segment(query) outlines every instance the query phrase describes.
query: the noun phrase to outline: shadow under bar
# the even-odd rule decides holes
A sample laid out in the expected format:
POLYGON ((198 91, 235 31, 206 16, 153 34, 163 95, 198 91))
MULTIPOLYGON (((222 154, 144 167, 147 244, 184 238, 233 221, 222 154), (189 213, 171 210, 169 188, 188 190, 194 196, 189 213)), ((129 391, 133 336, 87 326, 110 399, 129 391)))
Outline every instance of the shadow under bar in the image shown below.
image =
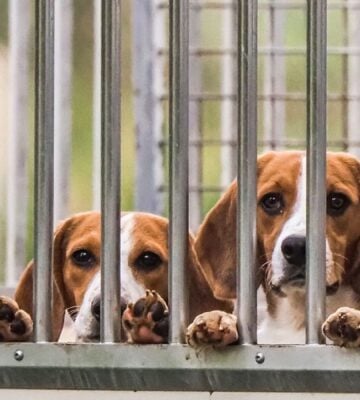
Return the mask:
POLYGON ((170 106, 169 112, 170 116, 170 202, 169 248, 170 256, 169 285, 170 321, 170 332, 169 339, 170 343, 182 343, 184 336, 184 332, 187 322, 187 287, 185 279, 185 267, 187 263, 188 240, 188 143, 189 107, 188 103, 189 97, 189 78, 188 74, 189 66, 189 0, 173 0, 170 4, 170 106))
POLYGON ((307 45, 308 49, 307 60, 307 178, 307 234, 306 253, 307 309, 306 342, 310 344, 322 343, 321 325, 325 317, 326 281, 325 277, 326 259, 325 236, 326 206, 326 0, 307 0, 307 45))
POLYGON ((121 50, 120 46, 121 14, 121 0, 103 0, 101 4, 101 107, 101 210, 102 214, 101 221, 102 242, 101 255, 101 311, 100 336, 101 342, 110 343, 120 341, 120 216, 120 97, 120 85, 121 69, 120 62, 121 50))

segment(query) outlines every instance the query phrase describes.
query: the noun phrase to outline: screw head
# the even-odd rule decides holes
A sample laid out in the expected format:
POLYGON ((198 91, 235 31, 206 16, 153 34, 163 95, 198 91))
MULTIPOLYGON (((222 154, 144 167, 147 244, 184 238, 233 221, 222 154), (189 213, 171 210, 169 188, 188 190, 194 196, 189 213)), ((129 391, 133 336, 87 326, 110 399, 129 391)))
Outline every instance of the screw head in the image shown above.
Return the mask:
POLYGON ((14 357, 16 361, 22 361, 24 357, 24 352, 21 350, 16 350, 14 353, 14 357))
POLYGON ((264 363, 265 359, 265 357, 263 353, 259 352, 260 353, 256 353, 255 357, 255 361, 259 364, 260 364, 264 363))

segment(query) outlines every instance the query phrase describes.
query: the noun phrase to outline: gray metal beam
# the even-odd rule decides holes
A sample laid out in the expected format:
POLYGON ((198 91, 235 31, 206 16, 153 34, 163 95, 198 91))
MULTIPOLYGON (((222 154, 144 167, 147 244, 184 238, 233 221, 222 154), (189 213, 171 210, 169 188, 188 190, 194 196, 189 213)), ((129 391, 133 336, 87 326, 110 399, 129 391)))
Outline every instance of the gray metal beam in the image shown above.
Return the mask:
POLYGON ((163 184, 162 155, 159 143, 162 137, 162 121, 163 117, 162 106, 157 97, 158 85, 162 82, 163 60, 157 53, 157 35, 164 35, 163 29, 164 19, 162 12, 158 10, 154 1, 142 0, 134 0, 133 9, 133 36, 134 48, 133 55, 134 59, 133 66, 133 82, 135 90, 135 113, 136 125, 136 161, 135 166, 136 170, 135 189, 135 210, 157 213, 163 213, 163 201, 162 196, 159 192, 159 186, 163 184), (158 76, 160 72, 160 80, 158 76))
POLYGON ((51 299, 52 265, 53 209, 54 147, 54 0, 38 0, 36 4, 36 57, 35 108, 35 229, 34 236, 35 240, 34 259, 35 263, 34 284, 34 335, 37 342, 49 341, 51 337, 51 299))
POLYGON ((188 74, 189 64, 189 0, 175 0, 170 3, 170 115, 170 224, 169 228, 170 250, 169 298, 170 304, 170 343, 181 343, 184 339, 184 334, 187 323, 186 286, 186 268, 188 257, 188 150, 189 140, 188 134, 189 118, 189 78, 188 74))
POLYGON ((238 198, 237 202, 238 206, 237 228, 238 282, 237 311, 243 343, 255 343, 257 335, 257 315, 255 269, 256 261, 256 217, 257 137, 257 11, 257 1, 251 0, 238 1, 238 46, 239 52, 238 59, 239 71, 238 94, 239 103, 238 110, 238 198))
POLYGON ((120 211, 121 207, 120 190, 120 134, 121 130, 120 117, 121 49, 120 31, 121 27, 121 0, 102 0, 102 41, 101 45, 102 55, 101 78, 102 82, 101 103, 101 128, 102 140, 101 151, 102 155, 101 208, 102 221, 101 226, 102 238, 101 261, 101 342, 107 342, 120 341, 120 269, 119 265, 120 255, 120 211))
POLYGON ((308 0, 308 22, 307 31, 308 35, 307 72, 307 237, 306 252, 307 302, 307 314, 306 339, 307 343, 322 343, 324 339, 321 330, 321 325, 325 319, 326 274, 326 252, 325 241, 326 219, 326 89, 326 57, 326 29, 327 23, 326 0, 308 0))
POLYGON ((6 234, 6 265, 5 278, 6 284, 15 286, 25 265, 27 214, 28 182, 27 163, 28 159, 29 125, 28 115, 29 111, 29 42, 30 36, 31 2, 27 0, 9 2, 9 45, 10 49, 9 70, 10 87, 9 94, 9 131, 7 151, 8 159, 7 168, 6 234))
POLYGON ((353 349, 348 350, 332 346, 307 345, 303 346, 232 346, 218 351, 211 349, 198 352, 186 346, 178 345, 167 345, 85 344, 81 345, 55 344, 8 343, 0 345, 0 388, 81 389, 130 390, 227 391, 317 392, 358 393, 360 388, 359 353, 353 349), (14 358, 17 350, 22 351, 23 358, 20 362, 14 358), (255 362, 262 358, 264 363, 255 362), (260 352, 264 357, 259 357, 260 352))

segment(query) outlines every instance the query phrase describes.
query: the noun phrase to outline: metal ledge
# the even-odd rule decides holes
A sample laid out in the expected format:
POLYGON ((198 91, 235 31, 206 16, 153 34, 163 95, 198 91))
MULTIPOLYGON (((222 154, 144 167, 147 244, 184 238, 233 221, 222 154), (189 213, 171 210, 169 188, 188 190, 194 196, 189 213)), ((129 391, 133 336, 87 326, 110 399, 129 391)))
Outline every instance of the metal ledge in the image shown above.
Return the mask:
POLYGON ((332 346, 311 345, 303 346, 234 346, 221 350, 204 350, 198 353, 186 346, 174 345, 80 344, 57 344, 5 343, 0 345, 0 388, 74 389, 123 390, 236 391, 314 392, 360 392, 360 351, 356 349, 344 349, 332 346), (17 361, 14 356, 17 350, 23 351, 23 360, 17 361), (260 364, 255 361, 258 353, 264 354, 264 362, 260 364))

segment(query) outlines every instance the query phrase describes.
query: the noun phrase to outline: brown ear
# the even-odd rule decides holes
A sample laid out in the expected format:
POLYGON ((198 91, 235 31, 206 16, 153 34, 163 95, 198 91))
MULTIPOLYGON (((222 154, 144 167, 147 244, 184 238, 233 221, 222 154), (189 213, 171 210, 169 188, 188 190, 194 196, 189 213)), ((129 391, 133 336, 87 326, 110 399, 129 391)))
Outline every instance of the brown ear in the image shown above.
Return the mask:
POLYGON ((216 298, 221 299, 234 299, 236 295, 236 201, 237 185, 235 180, 221 198, 209 212, 200 228, 195 241, 195 250, 203 273, 216 298))
MULTIPOLYGON (((53 264, 53 293, 52 314, 53 340, 57 341, 60 335, 63 325, 65 309, 71 305, 66 297, 63 278, 63 267, 65 260, 65 251, 66 245, 65 241, 66 235, 71 225, 73 225, 72 218, 70 218, 59 224, 55 232, 54 237, 53 264)), ((33 316, 33 273, 34 263, 32 260, 27 266, 20 278, 20 280, 15 292, 15 300, 18 302, 19 306, 33 316)))
POLYGON ((214 297, 213 291, 212 291, 200 265, 194 246, 194 240, 192 236, 190 236, 188 252, 189 278, 189 285, 188 283, 189 291, 189 320, 191 321, 198 315, 204 312, 214 310, 222 310, 231 313, 233 310, 233 301, 221 300, 214 297))

